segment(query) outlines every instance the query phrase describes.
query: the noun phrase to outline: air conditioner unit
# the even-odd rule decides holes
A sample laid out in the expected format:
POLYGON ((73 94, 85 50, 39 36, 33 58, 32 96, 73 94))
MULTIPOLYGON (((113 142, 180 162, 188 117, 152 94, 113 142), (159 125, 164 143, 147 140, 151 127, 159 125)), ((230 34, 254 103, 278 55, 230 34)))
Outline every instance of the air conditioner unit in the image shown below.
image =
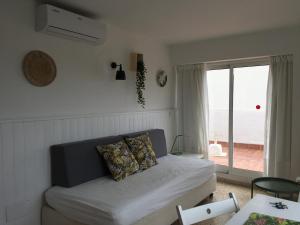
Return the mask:
POLYGON ((36 26, 36 30, 50 34, 62 36, 73 39, 82 40, 87 41, 94 44, 103 44, 105 40, 106 34, 106 28, 105 24, 99 22, 94 20, 60 8, 47 4, 43 4, 38 7, 37 11, 36 26))

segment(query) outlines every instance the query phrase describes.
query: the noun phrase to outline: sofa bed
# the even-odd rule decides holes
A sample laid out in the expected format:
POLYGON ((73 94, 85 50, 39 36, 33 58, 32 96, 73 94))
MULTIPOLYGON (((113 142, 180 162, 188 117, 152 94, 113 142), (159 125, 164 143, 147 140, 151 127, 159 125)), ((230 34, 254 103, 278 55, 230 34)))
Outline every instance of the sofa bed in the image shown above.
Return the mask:
POLYGON ((45 192, 45 204, 42 210, 42 225, 151 225, 168 225, 177 220, 176 205, 180 204, 184 207, 191 207, 197 204, 215 191, 216 183, 216 177, 214 171, 214 165, 211 161, 172 155, 168 155, 164 131, 160 129, 154 129, 145 131, 121 135, 82 141, 51 146, 51 163, 52 187, 45 192), (96 146, 109 144, 122 140, 126 137, 135 137, 144 133, 148 134, 157 158, 157 164, 146 170, 133 174, 118 182, 112 179, 103 157, 96 151, 96 146))

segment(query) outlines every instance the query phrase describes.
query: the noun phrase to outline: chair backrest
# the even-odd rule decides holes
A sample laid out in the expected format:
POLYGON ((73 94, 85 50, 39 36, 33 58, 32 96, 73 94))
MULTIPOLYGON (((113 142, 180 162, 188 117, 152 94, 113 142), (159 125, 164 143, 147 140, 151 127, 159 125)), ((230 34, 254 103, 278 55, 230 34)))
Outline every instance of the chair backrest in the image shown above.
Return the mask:
POLYGON ((188 225, 192 224, 208 219, 222 215, 228 213, 237 212, 239 211, 239 207, 238 202, 234 194, 233 193, 229 193, 229 199, 204 205, 199 206, 189 209, 183 210, 181 206, 179 205, 176 206, 178 215, 178 218, 181 224, 182 225, 188 225))

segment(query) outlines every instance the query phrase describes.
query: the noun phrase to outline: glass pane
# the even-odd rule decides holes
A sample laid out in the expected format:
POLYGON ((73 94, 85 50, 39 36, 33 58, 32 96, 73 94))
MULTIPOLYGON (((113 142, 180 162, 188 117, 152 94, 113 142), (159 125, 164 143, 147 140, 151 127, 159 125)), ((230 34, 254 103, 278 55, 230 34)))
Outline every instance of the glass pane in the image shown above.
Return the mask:
POLYGON ((209 150, 209 159, 215 162, 216 164, 228 166, 228 128, 229 97, 229 69, 223 69, 221 70, 211 70, 207 72, 208 87, 209 103, 209 143, 210 141, 209 150))
POLYGON ((266 99, 267 85, 269 66, 257 66, 253 67, 234 68, 234 95, 233 118, 233 138, 234 142, 233 163, 233 167, 247 170, 263 172, 264 166, 264 155, 263 151, 264 147, 264 131, 265 121, 266 99))

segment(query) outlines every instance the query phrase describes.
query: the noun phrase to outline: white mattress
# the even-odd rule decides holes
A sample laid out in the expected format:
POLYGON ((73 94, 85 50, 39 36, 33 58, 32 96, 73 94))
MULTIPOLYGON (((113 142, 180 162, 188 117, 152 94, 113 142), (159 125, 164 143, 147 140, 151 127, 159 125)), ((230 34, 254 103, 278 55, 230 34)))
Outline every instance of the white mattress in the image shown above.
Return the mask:
POLYGON ((142 172, 132 175, 121 181, 117 182, 109 177, 103 177, 71 188, 55 187, 50 188, 46 193, 46 202, 57 211, 69 218, 85 224, 94 225, 129 225, 134 223, 143 217, 169 204, 170 202, 209 180, 213 176, 214 170, 214 165, 211 161, 170 155, 158 159, 159 164, 142 172))

